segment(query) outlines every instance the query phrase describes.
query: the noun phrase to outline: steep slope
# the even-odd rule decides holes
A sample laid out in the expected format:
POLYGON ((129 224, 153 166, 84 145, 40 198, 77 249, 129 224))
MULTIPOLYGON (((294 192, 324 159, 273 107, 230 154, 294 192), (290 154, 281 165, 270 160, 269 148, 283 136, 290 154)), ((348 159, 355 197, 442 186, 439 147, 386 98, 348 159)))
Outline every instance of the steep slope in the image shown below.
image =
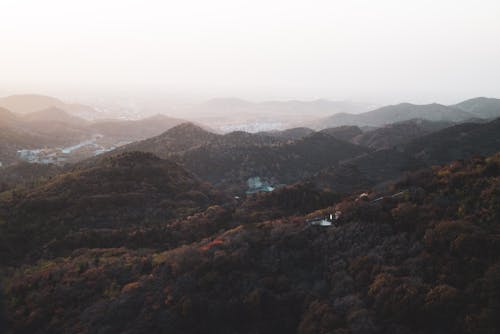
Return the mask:
POLYGON ((500 155, 489 158, 456 163, 410 176, 389 194, 370 193, 366 200, 354 196, 308 215, 247 224, 219 232, 210 237, 178 248, 162 251, 147 249, 107 248, 82 249, 67 256, 20 269, 6 280, 7 318, 15 333, 44 332, 83 332, 138 333, 166 332, 173 333, 202 333, 208 331, 222 333, 460 333, 499 332, 500 324, 497 314, 500 276, 500 155), (335 211, 340 211, 338 226, 326 228, 307 225, 306 218, 328 214, 335 211))
POLYGON ((500 150, 500 118, 487 123, 465 123, 450 127, 416 139, 403 146, 403 150, 417 158, 422 160, 429 164, 439 164, 458 159, 467 159, 475 155, 481 155, 486 156, 494 153, 500 150))
POLYGON ((500 117, 500 99, 482 97, 478 97, 464 101, 453 106, 454 107, 465 111, 472 114, 477 117, 480 118, 490 119, 500 117))

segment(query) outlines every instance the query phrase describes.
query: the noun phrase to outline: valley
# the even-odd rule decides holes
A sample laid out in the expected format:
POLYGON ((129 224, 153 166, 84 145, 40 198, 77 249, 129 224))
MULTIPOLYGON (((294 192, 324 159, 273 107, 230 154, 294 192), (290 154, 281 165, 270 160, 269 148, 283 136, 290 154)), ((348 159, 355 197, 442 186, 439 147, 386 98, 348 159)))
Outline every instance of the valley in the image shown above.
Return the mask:
POLYGON ((22 149, 17 151, 17 157, 21 160, 31 163, 46 164, 57 164, 61 165, 67 163, 73 163, 114 150, 119 147, 130 143, 125 141, 117 142, 110 142, 102 135, 92 135, 92 138, 80 142, 74 145, 65 147, 57 147, 37 149, 22 149))

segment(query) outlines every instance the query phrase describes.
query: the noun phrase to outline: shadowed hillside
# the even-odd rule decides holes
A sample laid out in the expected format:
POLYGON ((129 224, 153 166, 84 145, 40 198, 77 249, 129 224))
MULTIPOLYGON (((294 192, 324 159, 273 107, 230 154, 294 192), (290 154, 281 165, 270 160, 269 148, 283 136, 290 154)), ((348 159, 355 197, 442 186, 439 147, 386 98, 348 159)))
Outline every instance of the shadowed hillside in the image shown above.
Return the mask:
POLYGON ((362 134, 362 132, 360 128, 356 126, 338 126, 340 127, 328 128, 321 130, 322 133, 325 133, 334 137, 341 140, 352 142, 354 138, 362 134))
POLYGON ((180 157, 180 161, 190 170, 202 178, 220 186, 230 186, 244 187, 248 178, 258 176, 274 180, 274 183, 293 183, 318 172, 322 169, 337 164, 343 160, 351 158, 368 151, 368 149, 339 140, 326 134, 315 133, 311 135, 290 143, 273 145, 221 145, 216 142, 187 151, 180 157))
POLYGON ((62 238, 68 233, 84 229, 120 228, 136 225, 145 225, 159 223, 196 213, 214 204, 228 200, 208 184, 203 183, 174 162, 160 159, 150 154, 137 152, 132 152, 104 159, 93 167, 76 168, 69 172, 61 174, 34 188, 4 193, 0 201, 0 208, 3 212, 2 218, 8 222, 0 227, 4 236, 8 241, 3 245, 4 251, 22 254, 29 252, 37 254, 40 246, 52 239, 62 238))
POLYGON ((409 141, 454 125, 453 123, 447 122, 433 122, 420 119, 417 119, 390 124, 380 128, 360 134, 352 138, 352 142, 361 145, 376 149, 385 149, 396 148, 409 141))
POLYGON ((500 150, 500 118, 488 123, 466 123, 458 125, 418 138, 411 142, 403 146, 404 151, 429 164, 439 164, 458 159, 468 159, 475 155, 490 155, 500 150))
POLYGON ((367 200, 349 196, 331 207, 310 214, 230 227, 207 238, 169 250, 114 248, 79 249, 69 256, 42 262, 35 266, 17 270, 6 284, 7 319, 15 332, 54 331, 63 327, 69 332, 95 332, 105 327, 110 332, 149 333, 167 331, 171 333, 201 333, 208 329, 221 333, 291 333, 366 332, 403 333, 441 332, 468 333, 497 331, 500 327, 496 314, 500 276, 500 233, 499 180, 500 160, 498 156, 459 162, 408 176, 388 194, 369 193, 367 200), (341 212, 338 228, 324 228, 307 225, 304 218, 327 213, 333 210, 341 212))

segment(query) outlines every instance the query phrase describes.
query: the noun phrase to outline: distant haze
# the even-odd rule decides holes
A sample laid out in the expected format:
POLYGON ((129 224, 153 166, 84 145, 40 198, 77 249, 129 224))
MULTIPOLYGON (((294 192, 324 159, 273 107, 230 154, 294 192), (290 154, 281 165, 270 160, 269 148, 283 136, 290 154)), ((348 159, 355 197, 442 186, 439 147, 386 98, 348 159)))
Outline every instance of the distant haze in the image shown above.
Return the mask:
POLYGON ((237 97, 253 101, 299 99, 308 100, 320 98, 369 102, 379 104, 406 101, 416 103, 455 103, 474 96, 499 96, 500 78, 500 0, 467 1, 463 0, 298 1, 222 0, 210 1, 68 0, 3 0, 0 5, 0 95, 19 93, 38 93, 69 97, 105 96, 146 98, 151 97, 185 101, 199 101, 214 97, 237 97))

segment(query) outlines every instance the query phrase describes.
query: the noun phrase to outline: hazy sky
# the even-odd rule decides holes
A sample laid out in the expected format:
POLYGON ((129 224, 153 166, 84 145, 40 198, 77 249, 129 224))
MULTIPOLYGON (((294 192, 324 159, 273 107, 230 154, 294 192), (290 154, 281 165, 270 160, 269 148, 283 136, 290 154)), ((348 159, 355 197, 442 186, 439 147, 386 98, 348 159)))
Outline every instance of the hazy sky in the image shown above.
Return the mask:
POLYGON ((416 102, 450 102, 474 96, 500 96, 500 0, 395 0, 293 1, 227 0, 197 1, 187 0, 165 1, 131 0, 0 0, 0 93, 25 92, 48 93, 142 93, 150 92, 199 98, 234 96, 255 100, 270 99, 309 99, 318 98, 362 100, 376 102, 393 102, 405 100, 416 102))

